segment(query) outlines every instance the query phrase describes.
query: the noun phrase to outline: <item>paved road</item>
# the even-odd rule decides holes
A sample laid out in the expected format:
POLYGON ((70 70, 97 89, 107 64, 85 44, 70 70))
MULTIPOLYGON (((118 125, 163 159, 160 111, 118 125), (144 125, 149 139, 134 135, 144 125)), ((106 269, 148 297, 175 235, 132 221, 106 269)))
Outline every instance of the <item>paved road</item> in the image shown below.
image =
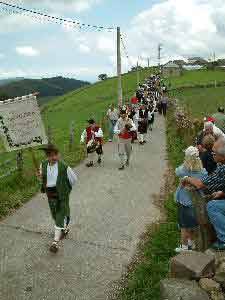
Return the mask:
POLYGON ((73 220, 71 233, 67 239, 63 241, 63 245, 57 255, 49 253, 48 248, 52 238, 53 228, 45 196, 39 194, 15 213, 0 223, 0 300, 40 300, 44 299, 53 300, 105 300, 115 280, 119 279, 133 256, 141 233, 143 233, 146 225, 159 219, 160 213, 157 207, 153 206, 153 194, 159 193, 166 164, 165 127, 163 119, 159 117, 149 142, 144 146, 134 145, 133 159, 130 167, 122 172, 117 170, 118 162, 115 144, 106 144, 104 166, 88 170, 83 163, 77 169, 79 176, 79 181, 71 196, 71 205, 73 220))

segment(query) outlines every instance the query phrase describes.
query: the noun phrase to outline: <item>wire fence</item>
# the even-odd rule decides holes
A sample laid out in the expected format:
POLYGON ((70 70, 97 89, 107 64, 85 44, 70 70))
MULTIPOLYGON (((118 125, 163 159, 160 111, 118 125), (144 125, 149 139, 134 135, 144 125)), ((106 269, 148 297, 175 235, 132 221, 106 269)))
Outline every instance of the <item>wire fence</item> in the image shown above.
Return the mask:
POLYGON ((0 179, 3 179, 12 175, 20 169, 20 167, 18 163, 18 155, 15 156, 17 157, 10 159, 3 161, 5 162, 0 163, 0 179))

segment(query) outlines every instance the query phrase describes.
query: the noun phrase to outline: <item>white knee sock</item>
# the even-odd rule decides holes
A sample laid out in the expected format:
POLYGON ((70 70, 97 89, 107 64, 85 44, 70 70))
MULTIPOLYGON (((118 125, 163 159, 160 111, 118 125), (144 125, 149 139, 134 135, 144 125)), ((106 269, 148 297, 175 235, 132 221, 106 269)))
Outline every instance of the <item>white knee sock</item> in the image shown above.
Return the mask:
POLYGON ((55 227, 55 232, 54 241, 59 242, 61 237, 62 231, 62 229, 57 227, 55 227))

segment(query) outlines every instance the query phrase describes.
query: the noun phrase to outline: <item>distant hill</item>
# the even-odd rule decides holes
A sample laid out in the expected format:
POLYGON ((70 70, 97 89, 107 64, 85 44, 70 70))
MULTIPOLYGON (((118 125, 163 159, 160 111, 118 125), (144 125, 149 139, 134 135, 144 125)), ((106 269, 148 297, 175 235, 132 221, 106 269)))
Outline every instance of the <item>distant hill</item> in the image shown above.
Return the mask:
POLYGON ((24 79, 6 84, 7 85, 0 86, 0 94, 7 94, 10 98, 14 97, 26 95, 35 92, 39 92, 41 97, 47 97, 60 96, 66 93, 90 84, 89 82, 82 81, 74 79, 67 78, 61 77, 52 77, 54 78, 32 79, 24 79))
POLYGON ((11 83, 14 82, 20 81, 24 79, 23 77, 17 77, 15 78, 1 79, 0 80, 0 87, 11 83))

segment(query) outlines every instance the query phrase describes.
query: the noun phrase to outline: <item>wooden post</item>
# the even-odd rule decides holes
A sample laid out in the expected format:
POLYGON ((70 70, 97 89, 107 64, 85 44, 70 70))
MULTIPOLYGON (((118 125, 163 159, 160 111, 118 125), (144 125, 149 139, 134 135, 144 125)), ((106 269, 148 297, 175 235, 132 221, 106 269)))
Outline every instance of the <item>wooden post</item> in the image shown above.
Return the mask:
POLYGON ((30 150, 31 155, 33 164, 36 172, 40 171, 39 170, 40 165, 39 164, 34 152, 33 148, 28 149, 30 150))
POLYGON ((53 142, 52 133, 52 129, 50 125, 48 125, 47 134, 48 139, 48 143, 51 144, 53 142))
POLYGON ((21 150, 17 152, 16 156, 16 160, 17 168, 18 172, 22 173, 23 169, 23 154, 22 150, 21 150))
POLYGON ((70 130, 70 134, 69 147, 70 151, 72 150, 74 145, 75 131, 75 125, 73 120, 71 123, 70 130))
POLYGON ((207 198, 196 191, 192 191, 192 200, 196 215, 197 220, 199 225, 197 230, 196 239, 196 243, 197 251, 203 251, 207 250, 212 243, 216 240, 216 236, 212 226, 209 220, 207 210, 207 198))
POLYGON ((117 67, 118 85, 118 106, 122 106, 123 102, 122 84, 121 67, 121 49, 120 42, 121 36, 120 31, 120 27, 117 27, 117 67))
POLYGON ((217 88, 217 80, 215 80, 214 85, 215 83, 215 88, 217 88))

